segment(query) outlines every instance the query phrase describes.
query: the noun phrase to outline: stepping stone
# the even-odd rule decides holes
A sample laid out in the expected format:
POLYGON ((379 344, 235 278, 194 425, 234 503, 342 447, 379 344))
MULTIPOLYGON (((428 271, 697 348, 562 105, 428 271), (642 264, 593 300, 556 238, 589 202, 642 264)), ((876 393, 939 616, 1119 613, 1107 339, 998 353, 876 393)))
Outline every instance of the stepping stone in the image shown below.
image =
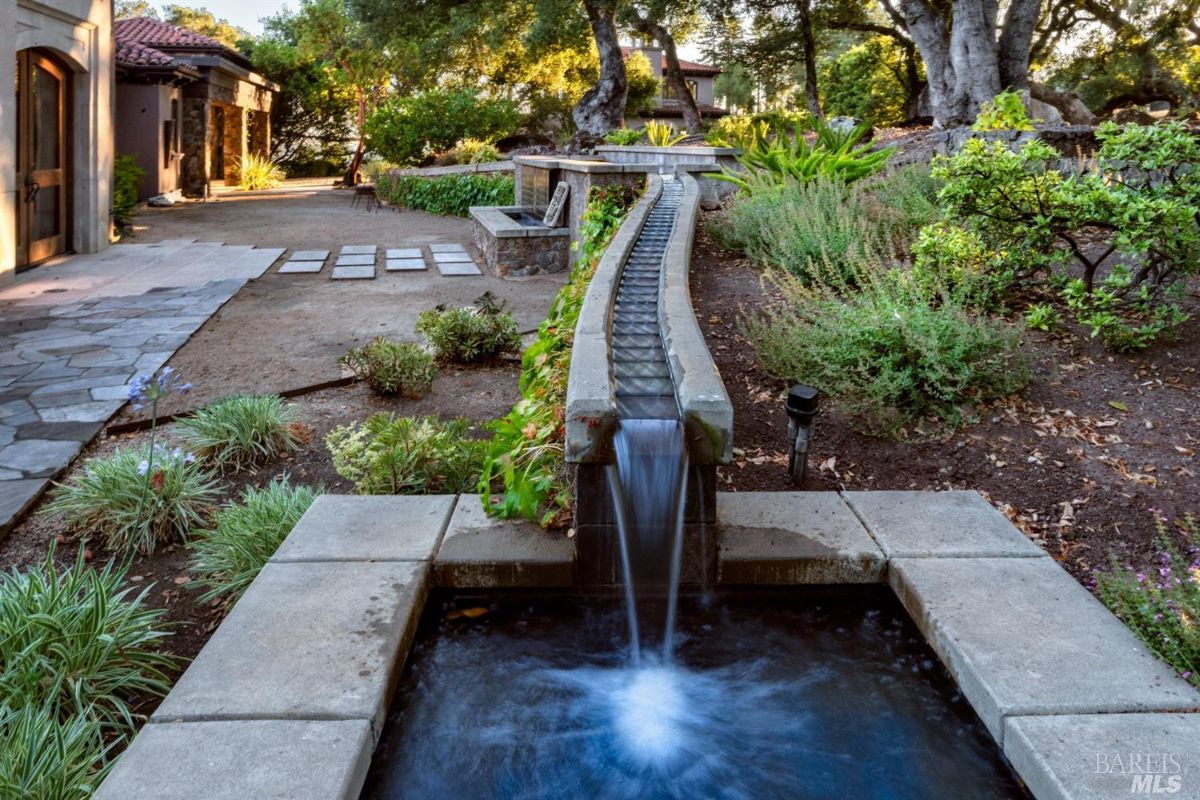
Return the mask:
POLYGON ((377 251, 377 245, 350 245, 341 247, 340 255, 374 255, 377 251))
POLYGON ((440 264, 445 263, 457 263, 472 262, 473 260, 470 255, 464 251, 460 252, 435 252, 433 255, 435 262, 440 264))
POLYGON ((338 266, 333 269, 331 277, 334 280, 352 280, 375 279, 375 269, 373 264, 368 266, 338 266))
POLYGON ((386 259, 415 259, 424 258, 420 248, 401 248, 399 249, 388 249, 386 252, 386 259))
POLYGON ((454 243, 449 244, 433 244, 429 245, 429 248, 432 253, 440 253, 465 252, 465 248, 462 244, 454 243))
POLYGON ((422 271, 428 269, 423 258, 389 258, 386 262, 386 271, 390 272, 401 271, 422 271))
POLYGON ((289 260, 301 262, 314 261, 323 261, 329 257, 329 250, 304 250, 293 252, 289 260))
POLYGON ((375 261, 375 254, 352 254, 350 255, 342 255, 338 257, 335 263, 335 267, 361 266, 374 265, 375 261))
POLYGON ((316 273, 320 272, 324 265, 324 261, 289 261, 279 268, 278 273, 285 274, 308 273, 316 273))
POLYGON ((437 265, 442 276, 472 276, 483 275, 478 268, 473 262, 459 262, 443 263, 439 262, 437 265))

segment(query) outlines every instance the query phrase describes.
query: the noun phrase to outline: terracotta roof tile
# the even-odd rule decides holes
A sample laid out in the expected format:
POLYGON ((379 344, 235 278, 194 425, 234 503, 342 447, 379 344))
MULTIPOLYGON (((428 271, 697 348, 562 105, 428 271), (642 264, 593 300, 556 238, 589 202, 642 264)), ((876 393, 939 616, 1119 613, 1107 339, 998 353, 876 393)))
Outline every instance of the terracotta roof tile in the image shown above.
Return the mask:
MULTIPOLYGON (((707 75, 716 76, 722 72, 721 68, 682 59, 679 59, 680 69, 683 74, 698 75, 707 75)), ((624 56, 627 57, 637 48, 623 47, 621 49, 624 56)), ((665 73, 667 67, 665 53, 661 60, 661 70, 665 73)))
POLYGON ((206 49, 223 50, 223 45, 215 39, 177 26, 147 17, 128 18, 114 22, 114 34, 119 47, 122 43, 134 43, 165 50, 178 49, 206 49))

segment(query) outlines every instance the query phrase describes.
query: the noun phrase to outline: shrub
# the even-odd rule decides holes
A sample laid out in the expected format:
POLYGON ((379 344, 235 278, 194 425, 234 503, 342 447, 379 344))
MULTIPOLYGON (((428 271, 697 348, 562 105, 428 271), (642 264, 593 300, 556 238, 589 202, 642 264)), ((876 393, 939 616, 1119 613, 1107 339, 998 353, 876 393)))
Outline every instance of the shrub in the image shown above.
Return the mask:
POLYGON ((473 138, 467 138, 458 143, 453 152, 456 164, 476 164, 500 161, 501 154, 491 142, 473 138))
POLYGON ((769 124, 765 121, 755 119, 749 116, 730 115, 719 119, 711 125, 706 134, 706 143, 717 147, 736 147, 745 151, 766 147, 772 131, 769 124))
POLYGON ((148 587, 135 597, 124 585, 126 573, 110 564, 100 571, 84 563, 82 551, 73 569, 55 570, 52 552, 43 563, 21 572, 15 569, 0 578, 0 705, 16 710, 27 706, 46 708, 52 717, 65 721, 75 715, 113 727, 117 732, 132 731, 136 726, 128 703, 150 696, 164 696, 171 685, 166 674, 178 666, 174 658, 160 651, 164 611, 143 606, 148 587))
POLYGON ((1161 550, 1157 567, 1143 572, 1115 565, 1112 572, 1096 574, 1096 591, 1101 600, 1119 617, 1156 653, 1194 684, 1200 685, 1200 630, 1195 623, 1200 617, 1200 560, 1195 557, 1200 524, 1195 517, 1188 515, 1177 523, 1190 549, 1185 556, 1167 535, 1165 519, 1157 519, 1161 550))
POLYGON ((129 154, 117 155, 113 164, 113 191, 111 215, 118 228, 125 229, 132 223, 138 199, 140 181, 145 174, 144 170, 137 165, 136 156, 129 154))
POLYGON ((581 223, 577 259, 566 286, 557 293, 547 317, 539 327, 538 338, 523 354, 520 384, 521 398, 508 414, 489 425, 494 435, 488 446, 478 487, 487 513, 503 518, 523 517, 548 527, 568 520, 573 500, 563 456, 566 389, 575 329, 580 310, 598 262, 637 196, 632 187, 612 185, 592 187, 581 223))
POLYGON ((64 514, 69 527, 85 534, 101 536, 112 550, 125 553, 136 552, 150 554, 158 542, 186 539, 191 528, 202 525, 219 491, 213 475, 199 465, 191 454, 156 444, 151 447, 118 448, 111 456, 87 460, 81 473, 53 489, 52 498, 43 511, 45 515, 64 514))
POLYGON ((802 135, 791 138, 781 135, 748 143, 738 159, 745 171, 736 171, 726 167, 716 177, 733 183, 747 193, 763 192, 790 180, 806 183, 821 177, 832 178, 849 183, 875 174, 880 171, 894 152, 894 148, 873 149, 871 144, 857 146, 869 129, 869 123, 863 123, 849 131, 841 132, 819 122, 816 127, 816 140, 810 144, 802 135))
POLYGON ((338 427, 327 436, 326 442, 338 474, 355 483, 355 490, 361 494, 412 494, 469 492, 479 479, 481 461, 487 446, 487 441, 469 438, 470 423, 465 420, 441 421, 432 417, 401 417, 388 413, 371 415, 363 424, 338 427))
POLYGON ((687 132, 677 133, 672 125, 653 120, 646 123, 644 132, 651 146, 668 147, 676 145, 688 136, 687 132))
POLYGON ((285 478, 260 489, 252 487, 244 489, 238 502, 230 504, 216 514, 212 528, 198 532, 190 547, 192 551, 190 569, 197 577, 195 583, 206 590, 200 599, 205 602, 218 601, 223 605, 230 606, 237 601, 321 492, 305 486, 291 486, 285 478))
POLYGON ((609 144, 621 146, 631 146, 636 144, 643 138, 643 131, 635 129, 622 128, 612 130, 605 134, 604 139, 609 144))
POLYGON ((390 161, 404 165, 417 164, 429 155, 448 150, 461 140, 470 138, 495 140, 513 133, 521 121, 521 113, 514 102, 502 99, 488 99, 473 90, 430 89, 419 94, 395 98, 384 103, 368 118, 365 130, 371 148, 390 161))
POLYGON ((511 175, 499 174, 462 174, 431 177, 385 175, 377 179, 377 191, 380 197, 392 205, 441 215, 467 217, 471 206, 490 205, 511 205, 515 203, 515 181, 511 175))
POLYGON ((436 367, 433 356, 416 344, 395 342, 384 337, 377 337, 363 347, 352 349, 339 362, 354 373, 358 379, 365 380, 374 391, 380 394, 419 398, 431 389, 436 367))
POLYGON ((1034 129, 1026 108, 1025 99, 1019 91, 1005 90, 996 95, 992 101, 984 103, 972 127, 973 131, 1003 131, 1007 130, 1030 131, 1034 129))
POLYGON ((474 302, 473 306, 449 309, 440 305, 419 315, 416 330, 428 338, 438 358, 461 363, 468 363, 519 351, 520 339, 514 315, 504 310, 504 303, 498 304, 488 291, 474 302))
POLYGON ((1039 303, 1030 306, 1024 317, 1026 325, 1029 329, 1050 332, 1059 326, 1059 316, 1057 311, 1051 304, 1039 303))
POLYGON ((882 205, 896 213, 897 232, 905 239, 915 239, 915 232, 922 226, 933 223, 940 215, 937 199, 940 185, 932 176, 928 166, 910 165, 871 179, 866 183, 872 193, 882 205))
POLYGON ((992 308, 1014 282, 1011 272, 1002 268, 1001 258, 986 245, 982 238, 972 231, 941 222, 922 228, 913 247, 913 263, 911 273, 914 280, 931 293, 947 293, 964 305, 979 308, 992 308))
POLYGON ((200 409, 178 423, 179 435, 194 451, 198 457, 211 461, 222 467, 240 468, 274 459, 284 453, 295 451, 300 446, 296 434, 296 413, 279 395, 238 395, 220 399, 200 409))
POLYGON ((286 176, 281 166, 268 157, 250 153, 236 165, 238 177, 238 190, 251 191, 275 188, 282 185, 286 176))
POLYGON ((888 36, 874 36, 825 62, 821 83, 823 108, 826 116, 846 116, 869 121, 877 125, 887 125, 903 122, 905 118, 905 87, 899 76, 905 75, 903 49, 888 36))
POLYGON ((778 378, 808 383, 833 396, 869 432, 901 436, 908 427, 930 416, 951 425, 961 422, 963 405, 993 399, 1019 390, 1028 380, 1028 369, 1020 353, 1019 331, 972 315, 950 297, 935 295, 900 270, 886 268, 878 257, 868 253, 853 264, 853 276, 848 279, 832 268, 823 269, 806 284, 791 275, 777 273, 768 278, 781 299, 763 313, 745 321, 745 331, 767 372, 778 378))
POLYGON ((0 705, 0 798, 34 798, 38 800, 88 800, 107 773, 109 765, 101 762, 110 747, 105 744, 100 724, 83 716, 61 720, 45 706, 29 705, 14 709, 0 705))

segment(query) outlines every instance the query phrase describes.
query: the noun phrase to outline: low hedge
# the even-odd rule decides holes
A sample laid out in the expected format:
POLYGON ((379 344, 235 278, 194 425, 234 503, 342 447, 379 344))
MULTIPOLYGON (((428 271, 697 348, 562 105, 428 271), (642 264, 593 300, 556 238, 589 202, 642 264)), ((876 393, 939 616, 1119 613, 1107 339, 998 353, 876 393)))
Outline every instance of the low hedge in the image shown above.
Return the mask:
POLYGON ((392 205, 442 215, 467 217, 471 206, 499 206, 515 204, 515 181, 513 175, 494 174, 466 174, 431 177, 381 175, 377 182, 377 193, 381 199, 392 205))

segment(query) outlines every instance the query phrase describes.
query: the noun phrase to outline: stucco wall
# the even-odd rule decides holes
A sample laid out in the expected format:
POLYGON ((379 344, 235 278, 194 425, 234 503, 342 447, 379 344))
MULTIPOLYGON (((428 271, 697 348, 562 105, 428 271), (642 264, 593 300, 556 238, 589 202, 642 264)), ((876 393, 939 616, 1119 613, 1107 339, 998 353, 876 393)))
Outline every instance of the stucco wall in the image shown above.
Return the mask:
POLYGON ((138 164, 145 172, 139 188, 139 198, 143 199, 179 189, 180 160, 165 152, 164 124, 172 119, 171 100, 182 102, 181 93, 177 88, 160 84, 118 84, 116 88, 116 107, 117 111, 115 131, 117 154, 135 154, 138 164))
POLYGON ((71 192, 69 248, 81 253, 98 250, 108 245, 113 147, 112 120, 113 98, 113 46, 111 22, 112 0, 45 0, 40 4, 29 0, 0 0, 0 96, 5 100, 0 105, 0 284, 11 281, 14 272, 16 239, 15 133, 14 66, 17 51, 35 47, 50 50, 71 69, 71 126, 68 147, 74 172, 68 176, 71 192))

